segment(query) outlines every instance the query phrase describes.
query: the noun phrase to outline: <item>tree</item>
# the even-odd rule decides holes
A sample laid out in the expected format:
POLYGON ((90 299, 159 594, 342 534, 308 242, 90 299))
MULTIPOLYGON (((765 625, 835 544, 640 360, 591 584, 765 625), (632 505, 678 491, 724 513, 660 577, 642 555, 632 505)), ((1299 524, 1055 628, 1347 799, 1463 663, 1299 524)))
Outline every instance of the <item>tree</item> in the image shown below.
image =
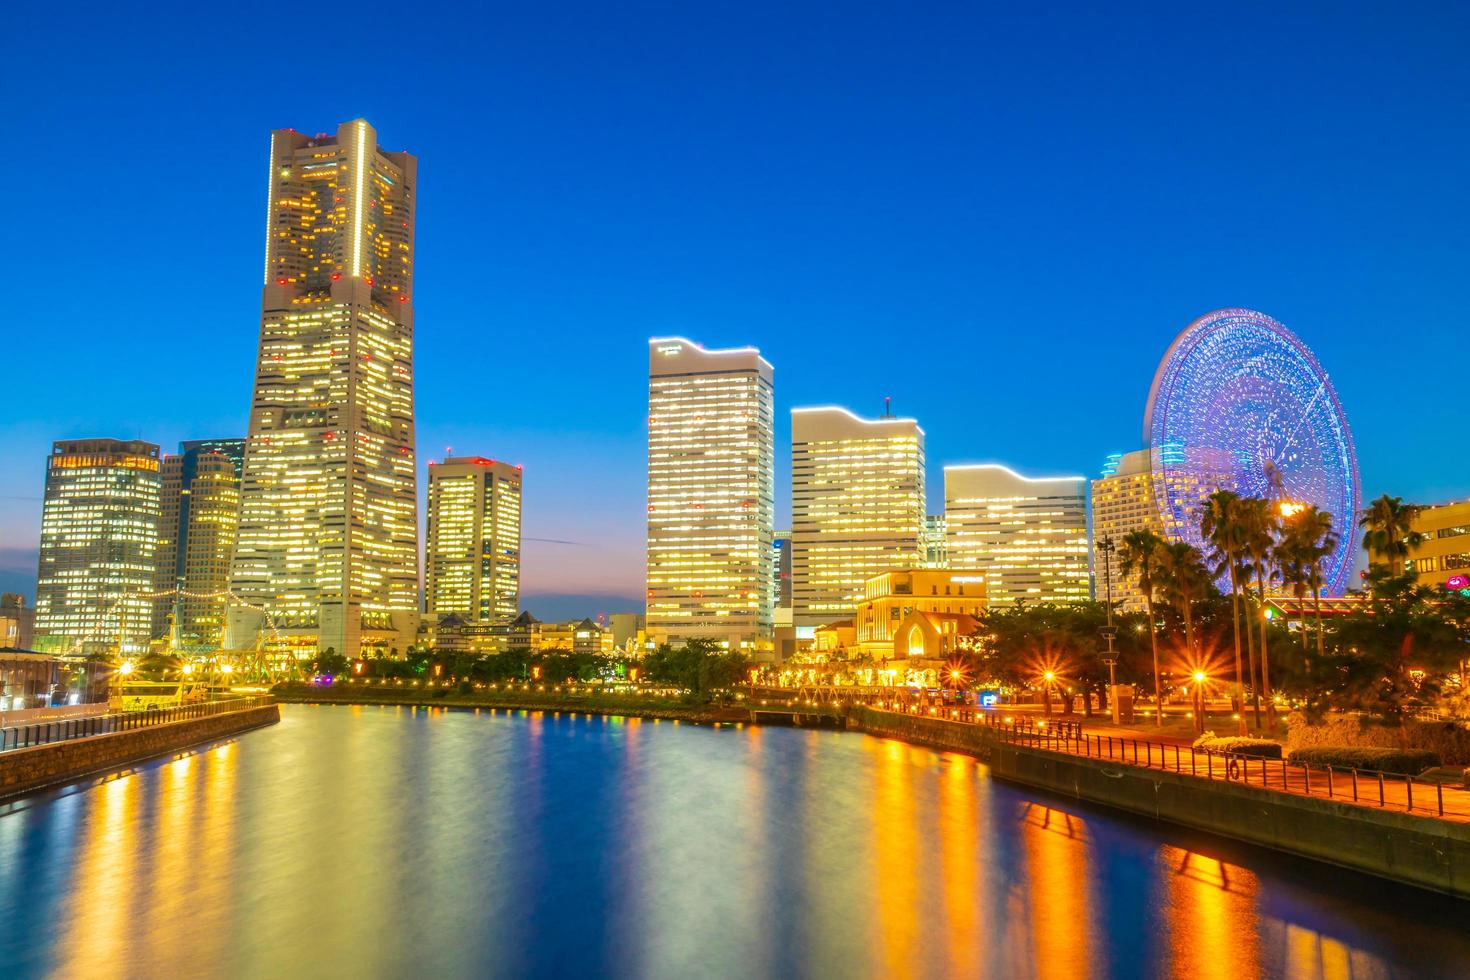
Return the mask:
MULTIPOLYGON (((1325 657, 1321 599, 1325 584, 1323 562, 1337 547, 1339 537, 1333 527, 1333 515, 1313 505, 1302 505, 1288 514, 1282 524, 1282 535, 1276 547, 1276 562, 1282 573, 1283 583, 1290 587, 1300 602, 1308 592, 1313 596, 1318 658, 1325 657)), ((1306 614, 1304 608, 1301 620, 1301 635, 1305 670, 1310 675, 1310 660, 1307 656, 1306 614)))
POLYGON ((1205 508, 1201 515, 1201 529, 1203 537, 1209 541, 1219 563, 1217 573, 1228 572, 1231 587, 1236 679, 1236 700, 1240 716, 1238 730, 1241 735, 1248 734, 1244 714, 1244 688, 1241 653, 1240 626, 1241 558, 1244 553, 1246 528, 1243 511, 1243 498, 1230 490, 1218 490, 1206 497, 1205 508))
POLYGON ((1210 596, 1213 589, 1212 579, 1205 565, 1203 556, 1197 548, 1183 541, 1171 541, 1163 544, 1158 554, 1157 575, 1164 600, 1180 614, 1184 627, 1186 653, 1192 669, 1200 669, 1199 649, 1194 640, 1195 606, 1210 596))
POLYGON ((663 644, 644 658, 643 665, 648 679, 671 684, 688 689, 692 696, 707 700, 715 691, 732 687, 743 680, 749 665, 748 657, 736 651, 722 650, 715 641, 708 639, 693 639, 678 647, 663 644))
POLYGON ((1139 588, 1144 594, 1152 654, 1156 726, 1162 726, 1162 702, 1157 643, 1157 625, 1154 613, 1154 601, 1159 553, 1164 544, 1163 540, 1151 530, 1135 530, 1125 535, 1120 546, 1120 571, 1125 578, 1136 575, 1139 588))
POLYGON ((1444 678, 1453 671, 1466 652, 1466 643, 1455 617, 1454 603, 1447 603, 1436 590, 1415 585, 1413 574, 1391 575, 1380 567, 1369 572, 1369 598, 1363 607, 1340 618, 1335 631, 1337 654, 1334 666, 1338 680, 1337 705, 1371 712, 1391 723, 1402 723, 1416 708, 1438 697, 1444 678))
POLYGON ((1265 614, 1268 588, 1275 575, 1272 556, 1280 531, 1280 520, 1278 512, 1267 499, 1249 498, 1243 501, 1246 529, 1245 540, 1252 567, 1256 578, 1260 635, 1260 689, 1254 693, 1253 702, 1257 727, 1260 723, 1260 699, 1265 697, 1268 726, 1275 731, 1276 719, 1269 674, 1268 620, 1265 614))
POLYGON ((1380 557, 1391 575, 1397 575, 1403 572, 1410 550, 1424 540, 1423 534, 1412 529, 1412 524, 1420 509, 1417 505, 1403 503, 1401 498, 1385 494, 1372 502, 1360 517, 1359 526, 1365 529, 1363 544, 1370 554, 1370 562, 1375 554, 1380 557))

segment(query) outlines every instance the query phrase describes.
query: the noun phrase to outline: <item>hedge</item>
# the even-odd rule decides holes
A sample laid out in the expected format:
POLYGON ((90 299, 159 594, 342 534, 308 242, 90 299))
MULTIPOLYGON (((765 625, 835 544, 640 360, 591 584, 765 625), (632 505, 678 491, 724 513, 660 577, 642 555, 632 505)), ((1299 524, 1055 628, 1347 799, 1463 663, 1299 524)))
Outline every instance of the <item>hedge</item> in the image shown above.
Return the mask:
POLYGON ((1290 755, 1290 762, 1312 766, 1328 766, 1378 771, 1399 774, 1415 775, 1440 765, 1440 756, 1428 750, 1341 746, 1318 746, 1296 749, 1290 755))
POLYGON ((1215 736, 1207 736, 1198 739, 1193 743, 1195 748, 1212 752, 1254 757, 1277 759, 1282 758, 1282 745, 1272 740, 1243 737, 1215 736))

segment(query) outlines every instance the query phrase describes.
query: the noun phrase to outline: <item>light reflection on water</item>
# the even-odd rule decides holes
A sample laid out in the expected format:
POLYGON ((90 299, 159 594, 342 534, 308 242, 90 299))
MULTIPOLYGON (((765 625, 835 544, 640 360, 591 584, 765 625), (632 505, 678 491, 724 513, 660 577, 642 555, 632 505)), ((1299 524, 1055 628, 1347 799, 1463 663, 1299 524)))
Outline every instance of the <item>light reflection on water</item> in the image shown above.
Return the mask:
POLYGON ((1467 907, 1257 850, 1205 842, 991 781, 973 759, 850 734, 488 711, 450 712, 402 708, 286 707, 282 724, 98 783, 30 797, 0 812, 0 976, 502 976, 586 974, 637 977, 1187 976, 1201 980, 1263 976, 1352 977, 1467 974, 1470 940, 1459 931, 1467 907))

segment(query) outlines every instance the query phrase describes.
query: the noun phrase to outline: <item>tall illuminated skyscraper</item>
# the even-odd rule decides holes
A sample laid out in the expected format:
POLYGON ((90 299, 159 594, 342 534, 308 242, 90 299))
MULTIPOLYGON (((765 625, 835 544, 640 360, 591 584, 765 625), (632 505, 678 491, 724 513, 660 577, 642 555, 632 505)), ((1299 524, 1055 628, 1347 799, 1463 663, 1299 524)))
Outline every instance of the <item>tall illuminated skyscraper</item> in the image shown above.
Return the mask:
POLYGON ((454 613, 469 623, 509 624, 519 613, 522 480, 522 467, 478 457, 451 457, 429 465, 427 525, 425 613, 433 620, 454 613))
POLYGON ((267 236, 260 339, 241 493, 241 514, 230 588, 243 602, 230 607, 226 643, 231 649, 252 645, 263 628, 286 648, 301 652, 330 648, 343 655, 407 648, 415 639, 418 617, 417 525, 413 387, 413 279, 416 158, 405 153, 381 150, 372 127, 359 118, 313 138, 285 129, 272 133, 268 187, 267 236))
POLYGON ((990 605, 1010 605, 1021 599, 1030 602, 1071 602, 1091 598, 1085 477, 1031 479, 1000 465, 945 466, 945 514, 950 569, 957 571, 973 571, 984 575, 990 605))
POLYGON ((146 651, 150 635, 159 515, 160 475, 159 446, 147 442, 106 439, 56 441, 48 461, 41 530, 35 626, 37 648, 50 652, 117 653, 134 654, 146 651))
POLYGON ((887 570, 913 567, 924 563, 924 432, 913 418, 862 419, 843 408, 825 407, 792 410, 792 500, 793 516, 792 561, 794 622, 797 627, 816 626, 852 617, 869 578, 887 570))
POLYGON ((229 570, 238 528, 240 481, 245 439, 220 439, 183 442, 180 453, 162 457, 158 560, 152 633, 156 639, 167 634, 170 613, 175 615, 174 629, 178 643, 190 648, 217 649, 223 639, 229 570))
POLYGON ((756 349, 708 350, 682 337, 650 340, 647 572, 647 630, 651 641, 677 643, 690 638, 713 638, 735 649, 768 650, 772 627, 772 564, 774 496, 773 369, 756 349))

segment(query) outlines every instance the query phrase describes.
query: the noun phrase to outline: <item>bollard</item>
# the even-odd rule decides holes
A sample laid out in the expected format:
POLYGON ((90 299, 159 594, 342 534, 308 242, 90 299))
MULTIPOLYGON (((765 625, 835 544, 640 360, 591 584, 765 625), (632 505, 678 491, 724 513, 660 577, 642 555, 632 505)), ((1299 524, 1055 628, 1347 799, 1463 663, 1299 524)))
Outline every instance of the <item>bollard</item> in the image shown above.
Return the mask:
POLYGON ((1355 767, 1351 771, 1351 778, 1352 798, 1354 802, 1358 802, 1358 792, 1357 771, 1355 767))
POLYGON ((1378 771, 1378 777, 1380 804, 1381 807, 1385 806, 1384 775, 1382 771, 1378 771))
POLYGON ((1413 799, 1412 792, 1413 778, 1411 774, 1406 777, 1407 808, 1410 813, 1413 809, 1413 799))
POLYGON ((1442 818, 1444 815, 1443 790, 1443 784, 1439 782, 1436 782, 1436 787, 1438 814, 1442 818))
POLYGON ((1328 795, 1330 799, 1333 797, 1333 767, 1329 764, 1327 767, 1327 777, 1328 795))

